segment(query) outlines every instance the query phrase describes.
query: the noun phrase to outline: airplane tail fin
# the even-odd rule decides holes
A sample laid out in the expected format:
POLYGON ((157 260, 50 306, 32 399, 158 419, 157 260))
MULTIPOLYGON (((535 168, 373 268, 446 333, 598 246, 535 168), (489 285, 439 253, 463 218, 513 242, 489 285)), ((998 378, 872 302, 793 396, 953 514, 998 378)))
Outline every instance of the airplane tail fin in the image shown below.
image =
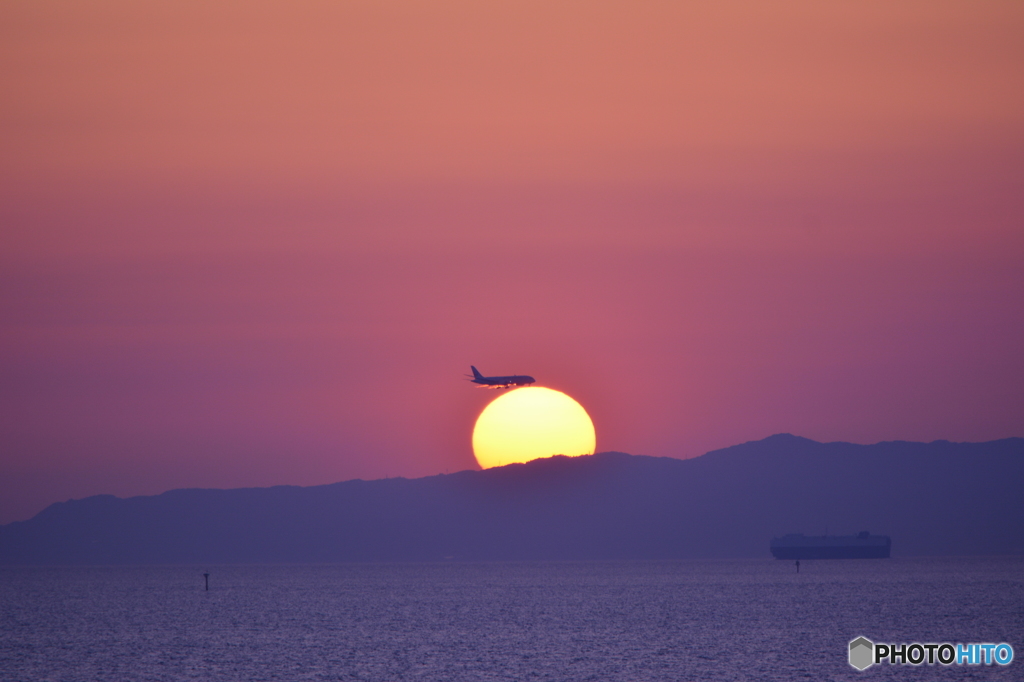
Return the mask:
POLYGON ((482 379, 483 375, 479 372, 475 366, 471 366, 471 369, 473 373, 474 378, 477 379, 482 379))

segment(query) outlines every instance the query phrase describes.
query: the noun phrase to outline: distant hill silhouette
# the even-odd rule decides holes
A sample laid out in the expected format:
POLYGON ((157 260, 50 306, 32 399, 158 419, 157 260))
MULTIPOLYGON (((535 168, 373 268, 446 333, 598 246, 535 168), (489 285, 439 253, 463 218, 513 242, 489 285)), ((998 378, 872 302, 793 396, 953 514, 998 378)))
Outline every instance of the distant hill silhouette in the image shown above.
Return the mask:
POLYGON ((235 489, 181 489, 154 496, 124 499, 103 495, 51 505, 31 520, 0 526, 0 564, 248 563, 374 561, 640 559, 767 557, 770 537, 790 532, 848 534, 864 530, 893 536, 893 556, 996 554, 1024 554, 1024 439, 1016 438, 977 444, 888 442, 868 446, 819 442, 783 434, 682 460, 609 453, 577 458, 555 457, 523 464, 416 479, 355 480, 324 486, 235 489))

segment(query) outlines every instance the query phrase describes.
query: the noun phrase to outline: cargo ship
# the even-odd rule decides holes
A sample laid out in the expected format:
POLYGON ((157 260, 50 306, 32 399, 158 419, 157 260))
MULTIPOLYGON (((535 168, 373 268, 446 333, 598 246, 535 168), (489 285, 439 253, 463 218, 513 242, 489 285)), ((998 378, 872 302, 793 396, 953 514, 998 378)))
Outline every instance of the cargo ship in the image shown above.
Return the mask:
POLYGON ((772 538, 770 545, 771 553, 775 558, 787 560, 834 559, 890 558, 891 537, 883 535, 872 535, 866 530, 856 535, 848 536, 806 536, 802 534, 789 534, 779 538, 772 538))

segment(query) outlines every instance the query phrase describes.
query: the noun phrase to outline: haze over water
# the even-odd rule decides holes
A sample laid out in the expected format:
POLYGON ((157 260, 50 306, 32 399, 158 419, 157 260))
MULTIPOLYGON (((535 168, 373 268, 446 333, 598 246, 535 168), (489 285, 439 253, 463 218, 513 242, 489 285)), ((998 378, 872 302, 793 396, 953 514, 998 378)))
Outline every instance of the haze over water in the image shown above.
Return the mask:
POLYGON ((842 679, 1020 679, 1020 661, 1005 667, 877 666, 862 674, 847 665, 847 642, 861 635, 880 642, 1007 642, 1024 652, 1024 559, 1017 557, 804 562, 798 575, 790 563, 772 560, 681 562, 356 564, 308 566, 211 566, 210 592, 203 591, 203 567, 69 567, 0 569, 0 669, 5 680, 321 680, 649 680, 842 679))

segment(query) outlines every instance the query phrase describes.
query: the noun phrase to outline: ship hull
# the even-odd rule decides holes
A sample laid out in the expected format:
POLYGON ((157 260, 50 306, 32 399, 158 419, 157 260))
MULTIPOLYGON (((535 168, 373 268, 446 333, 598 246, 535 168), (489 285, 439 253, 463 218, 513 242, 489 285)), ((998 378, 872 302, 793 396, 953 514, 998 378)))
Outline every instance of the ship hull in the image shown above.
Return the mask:
POLYGON ((774 558, 787 560, 838 559, 866 559, 889 558, 891 547, 891 538, 887 536, 873 536, 866 531, 854 536, 806 536, 802 534, 792 534, 772 540, 769 547, 774 558))

